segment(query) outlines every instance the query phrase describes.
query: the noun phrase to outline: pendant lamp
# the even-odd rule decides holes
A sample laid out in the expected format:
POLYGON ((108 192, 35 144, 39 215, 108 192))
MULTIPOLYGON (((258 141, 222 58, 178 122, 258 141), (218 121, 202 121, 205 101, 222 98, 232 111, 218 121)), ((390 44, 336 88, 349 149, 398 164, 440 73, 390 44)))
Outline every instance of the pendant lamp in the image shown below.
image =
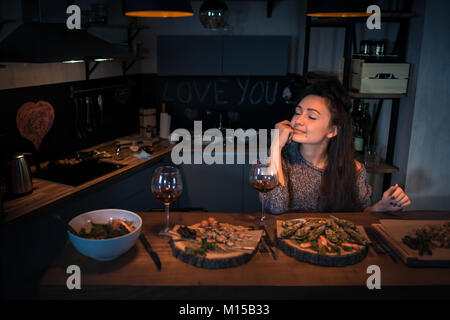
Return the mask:
POLYGON ((126 16, 139 17, 159 17, 163 18, 174 17, 184 17, 193 16, 193 12, 191 4, 191 1, 187 0, 124 0, 124 13, 126 16))

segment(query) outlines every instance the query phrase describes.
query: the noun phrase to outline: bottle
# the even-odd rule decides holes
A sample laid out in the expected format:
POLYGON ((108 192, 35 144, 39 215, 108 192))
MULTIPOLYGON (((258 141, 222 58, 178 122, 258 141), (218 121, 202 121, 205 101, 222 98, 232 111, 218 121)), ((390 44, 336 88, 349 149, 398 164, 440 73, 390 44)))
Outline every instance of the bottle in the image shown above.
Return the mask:
POLYGON ((364 147, 369 144, 370 126, 371 122, 369 110, 369 104, 359 101, 353 109, 352 111, 353 125, 353 133, 354 137, 355 151, 363 153, 364 147))
POLYGON ((376 62, 380 63, 384 62, 385 48, 386 44, 385 41, 376 41, 374 47, 374 53, 376 62))
POLYGON ((167 104, 163 103, 160 115, 160 138, 165 139, 169 139, 170 131, 171 116, 166 112, 166 105, 167 104))

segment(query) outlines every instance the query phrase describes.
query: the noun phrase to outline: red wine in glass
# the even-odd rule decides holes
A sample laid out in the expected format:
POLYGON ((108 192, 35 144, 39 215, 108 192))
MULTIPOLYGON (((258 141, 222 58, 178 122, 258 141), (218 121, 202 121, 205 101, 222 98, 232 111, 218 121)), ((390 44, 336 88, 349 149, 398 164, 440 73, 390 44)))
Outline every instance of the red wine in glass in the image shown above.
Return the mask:
POLYGON ((252 182, 252 187, 258 191, 262 193, 265 193, 275 188, 277 184, 277 180, 272 176, 262 176, 256 181, 252 182))
POLYGON ((160 201, 165 205, 166 221, 166 225, 165 229, 161 230, 159 233, 160 236, 168 236, 170 229, 170 221, 169 210, 170 204, 177 199, 181 194, 183 189, 181 177, 178 169, 174 167, 170 166, 164 166, 156 169, 155 170, 152 177, 151 190, 156 199, 160 201))
POLYGON ((265 194, 276 187, 278 183, 277 175, 274 168, 266 164, 258 163, 252 165, 249 178, 252 187, 263 194, 261 202, 262 202, 262 212, 261 217, 256 220, 260 223, 267 222, 268 218, 264 215, 265 199, 265 194))
POLYGON ((180 195, 181 193, 181 191, 176 189, 169 189, 169 188, 166 190, 157 190, 153 193, 156 199, 160 201, 164 204, 168 203, 169 204, 176 200, 180 195))

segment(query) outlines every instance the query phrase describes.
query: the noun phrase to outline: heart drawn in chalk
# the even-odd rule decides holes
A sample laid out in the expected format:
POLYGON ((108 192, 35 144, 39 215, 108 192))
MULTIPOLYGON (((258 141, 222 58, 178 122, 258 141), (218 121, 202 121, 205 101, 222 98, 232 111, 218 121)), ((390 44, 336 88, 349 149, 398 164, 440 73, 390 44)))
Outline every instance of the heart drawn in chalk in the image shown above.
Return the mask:
POLYGON ((124 87, 122 88, 117 88, 115 91, 115 97, 118 102, 122 104, 124 104, 127 102, 130 97, 130 88, 128 87, 124 87))
POLYGON ((33 102, 25 102, 18 110, 16 116, 16 124, 20 134, 25 138, 33 143, 33 144, 38 152, 42 141, 45 136, 50 130, 54 122, 55 114, 53 106, 49 103, 45 101, 38 101, 37 103, 33 102))

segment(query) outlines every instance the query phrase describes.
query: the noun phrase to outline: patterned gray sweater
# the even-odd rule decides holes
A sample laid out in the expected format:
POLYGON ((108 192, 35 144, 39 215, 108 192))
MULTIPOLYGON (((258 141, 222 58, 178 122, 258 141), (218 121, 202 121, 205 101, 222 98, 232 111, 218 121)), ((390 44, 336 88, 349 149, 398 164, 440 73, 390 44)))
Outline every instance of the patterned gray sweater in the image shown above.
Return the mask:
MULTIPOLYGON (((265 211, 275 214, 279 214, 291 210, 307 212, 316 212, 321 211, 319 200, 319 191, 323 170, 316 168, 306 161, 302 156, 299 149, 299 144, 295 142, 291 142, 282 149, 282 167, 285 178, 286 187, 278 183, 277 187, 266 194, 265 211)), ((363 164, 357 174, 357 185, 359 192, 359 196, 361 203, 364 208, 370 206, 372 190, 371 186, 366 183, 366 170, 363 164)), ((260 199, 264 194, 260 193, 260 199)))

